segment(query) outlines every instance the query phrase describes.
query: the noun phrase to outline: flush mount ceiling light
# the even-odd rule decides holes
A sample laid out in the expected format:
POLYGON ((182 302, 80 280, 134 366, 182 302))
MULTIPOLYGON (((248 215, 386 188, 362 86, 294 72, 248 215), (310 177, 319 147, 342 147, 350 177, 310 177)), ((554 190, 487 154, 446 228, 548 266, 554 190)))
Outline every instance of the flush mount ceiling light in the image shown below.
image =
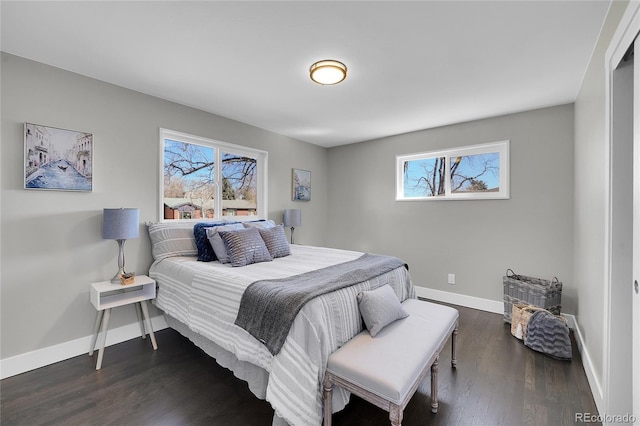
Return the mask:
POLYGON ((316 83, 322 85, 333 85, 341 82, 347 77, 347 67, 341 62, 334 60, 323 60, 315 63, 310 67, 310 78, 316 83))

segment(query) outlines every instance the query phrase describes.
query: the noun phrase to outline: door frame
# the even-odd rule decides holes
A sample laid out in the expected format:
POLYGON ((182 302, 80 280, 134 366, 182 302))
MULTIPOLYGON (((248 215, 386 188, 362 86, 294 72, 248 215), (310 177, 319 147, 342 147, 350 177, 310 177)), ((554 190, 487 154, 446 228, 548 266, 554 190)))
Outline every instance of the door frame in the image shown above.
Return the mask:
MULTIPOLYGON (((633 180, 634 184, 633 195, 633 251, 634 255, 633 268, 633 280, 635 280, 635 294, 633 294, 632 311, 632 331, 635 326, 635 331, 632 337, 632 369, 633 385, 632 389, 634 424, 636 426, 640 426, 640 294, 637 286, 640 281, 640 117, 640 61, 635 61, 634 66, 634 114, 633 133, 634 165, 633 180)), ((640 52, 640 37, 636 37, 634 44, 634 52, 640 52)))
MULTIPOLYGON (((608 48, 605 57, 605 76, 606 80, 605 93, 605 141, 605 195, 606 199, 605 220, 605 250, 604 277, 605 289, 604 312, 603 379, 603 395, 604 411, 600 414, 610 414, 612 384, 611 379, 611 355, 615 349, 610 345, 612 330, 618 325, 612 322, 612 313, 615 308, 612 304, 612 293, 613 289, 612 274, 612 260, 611 255, 615 243, 612 231, 613 226, 612 219, 613 204, 611 187, 612 181, 613 117, 612 113, 614 72, 621 62, 623 57, 640 32, 640 1, 631 1, 628 5, 608 48)), ((632 385, 634 425, 640 426, 640 333, 634 333, 632 347, 632 363, 633 385, 632 385)), ((636 62, 634 68, 635 79, 634 92, 634 109, 638 110, 640 103, 640 88, 638 82, 640 63, 636 62)), ((634 181, 638 182, 636 175, 640 166, 640 149, 634 149, 634 181)), ((634 147, 640 146, 640 127, 639 120, 634 120, 634 147)), ((640 324, 640 312, 638 312, 639 301, 635 300, 632 316, 635 324, 640 324)), ((640 280, 638 262, 637 258, 634 262, 634 278, 640 280)), ((640 185, 634 185, 634 198, 640 196, 640 185)), ((639 253, 636 246, 640 241, 635 241, 634 248, 634 254, 639 253)), ((634 205, 640 202, 634 199, 634 205)), ((632 283, 630 281, 629 286, 630 292, 632 283)), ((636 111, 634 117, 639 116, 636 111)))

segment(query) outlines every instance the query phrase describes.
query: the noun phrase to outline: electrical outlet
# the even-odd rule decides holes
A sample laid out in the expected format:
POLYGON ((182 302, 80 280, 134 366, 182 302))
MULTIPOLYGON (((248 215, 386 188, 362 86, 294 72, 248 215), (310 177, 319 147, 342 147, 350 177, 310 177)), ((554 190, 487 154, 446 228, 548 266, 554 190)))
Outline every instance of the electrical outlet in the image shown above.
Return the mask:
POLYGON ((448 274, 448 284, 453 284, 451 285, 455 284, 455 274, 448 274))

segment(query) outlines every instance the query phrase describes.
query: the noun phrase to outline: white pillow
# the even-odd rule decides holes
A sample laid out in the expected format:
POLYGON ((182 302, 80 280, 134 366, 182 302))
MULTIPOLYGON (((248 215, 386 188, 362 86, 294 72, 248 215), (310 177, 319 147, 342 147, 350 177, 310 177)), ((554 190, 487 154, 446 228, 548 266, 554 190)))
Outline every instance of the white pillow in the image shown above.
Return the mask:
POLYGON ((371 336, 374 337, 386 326, 409 315, 404 309, 391 286, 387 284, 373 290, 363 291, 357 294, 358 305, 366 326, 369 331, 371 336))
POLYGON ((243 222, 245 228, 259 228, 266 229, 271 228, 276 226, 275 222, 272 220, 258 220, 260 221, 243 222))

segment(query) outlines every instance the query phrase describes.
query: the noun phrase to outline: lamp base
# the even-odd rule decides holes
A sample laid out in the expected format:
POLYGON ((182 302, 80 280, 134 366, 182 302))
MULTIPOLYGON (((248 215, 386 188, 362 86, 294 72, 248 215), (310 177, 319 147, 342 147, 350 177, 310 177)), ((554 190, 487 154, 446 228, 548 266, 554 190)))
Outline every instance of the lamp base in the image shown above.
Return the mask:
POLYGON ((111 283, 114 283, 121 284, 121 276, 125 274, 124 268, 120 268, 118 271, 111 280, 111 283))
POLYGON ((118 255, 118 265, 119 269, 115 276, 112 278, 111 283, 120 283, 120 277, 126 273, 124 270, 125 262, 124 249, 125 239, 117 239, 118 246, 119 250, 118 255))

